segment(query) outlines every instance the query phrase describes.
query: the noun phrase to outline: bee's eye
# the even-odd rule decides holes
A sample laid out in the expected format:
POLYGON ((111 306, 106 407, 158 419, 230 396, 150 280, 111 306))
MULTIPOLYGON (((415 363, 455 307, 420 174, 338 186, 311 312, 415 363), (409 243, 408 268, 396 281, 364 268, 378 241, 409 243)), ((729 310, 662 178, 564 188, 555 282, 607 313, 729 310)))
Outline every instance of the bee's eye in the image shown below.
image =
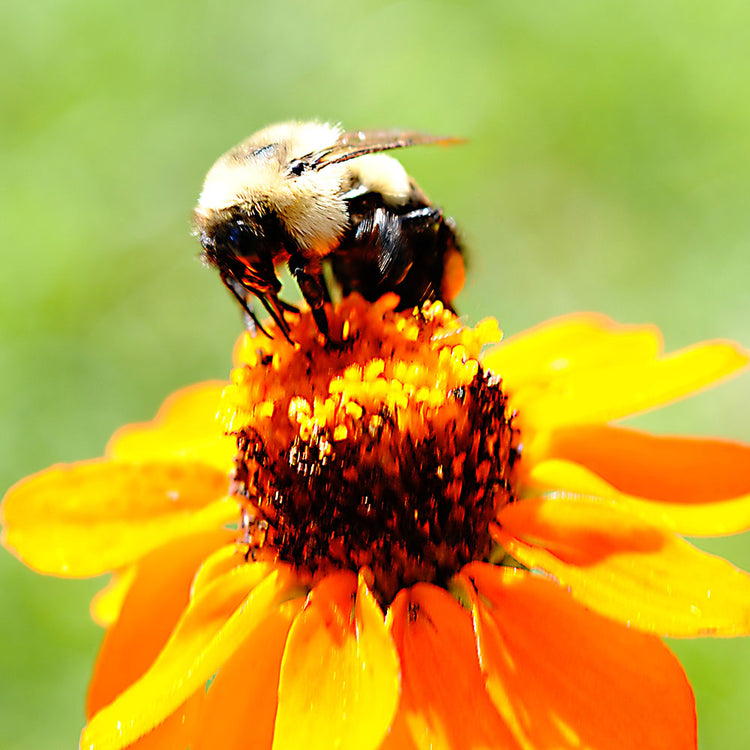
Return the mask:
POLYGON ((243 230, 241 226, 237 224, 233 224, 227 233, 226 238, 226 243, 234 253, 239 250, 241 238, 243 233, 243 230))
POLYGON ((236 221, 231 224, 228 229, 225 236, 225 243, 229 250, 236 255, 244 258, 254 251, 259 236, 248 226, 244 222, 236 221))
POLYGON ((263 237, 262 233, 256 231, 245 223, 241 221, 235 221, 229 225, 224 236, 224 244, 227 250, 237 257, 247 261, 251 260, 257 256, 260 251, 263 241, 263 237))

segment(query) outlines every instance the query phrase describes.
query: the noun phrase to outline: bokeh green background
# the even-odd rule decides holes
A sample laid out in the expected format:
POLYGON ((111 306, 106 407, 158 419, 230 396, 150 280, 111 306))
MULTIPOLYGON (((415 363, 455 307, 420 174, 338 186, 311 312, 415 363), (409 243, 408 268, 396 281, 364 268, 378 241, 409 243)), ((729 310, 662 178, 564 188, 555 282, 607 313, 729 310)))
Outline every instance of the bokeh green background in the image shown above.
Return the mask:
MULTIPOLYGON (((510 333, 554 315, 587 308, 605 312, 622 321, 658 323, 670 350, 707 337, 730 337, 750 346, 750 97, 749 4, 740 0, 633 0, 610 2, 386 2, 378 3, 205 1, 10 0, 0 25, 0 241, 0 488, 55 462, 97 456, 117 425, 150 417, 166 394, 185 383, 226 376, 241 317, 214 273, 201 267, 188 219, 205 171, 219 153, 264 124, 289 118, 336 120, 351 128, 402 127, 468 137, 465 147, 403 151, 402 160, 430 195, 458 220, 471 254, 471 275, 458 306, 472 321, 493 314, 510 333)), ((87 617, 87 602, 102 581, 63 581, 36 577, 8 554, 0 555, 0 749, 39 750, 76 747, 86 682, 102 634, 87 617)), ((747 641, 673 642, 693 682, 699 707, 701 748, 729 750, 750 744, 750 648, 747 641)), ((634 422, 661 432, 680 431, 750 439, 750 376, 634 422)), ((750 569, 748 536, 700 543, 750 569)))

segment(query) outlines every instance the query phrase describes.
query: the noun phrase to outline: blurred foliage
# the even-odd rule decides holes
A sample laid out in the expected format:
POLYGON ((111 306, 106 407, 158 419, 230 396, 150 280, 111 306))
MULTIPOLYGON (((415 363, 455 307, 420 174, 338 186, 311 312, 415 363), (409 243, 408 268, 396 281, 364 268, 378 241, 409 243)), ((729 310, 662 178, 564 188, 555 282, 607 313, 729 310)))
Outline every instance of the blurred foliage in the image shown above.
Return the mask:
MULTIPOLYGON (((750 344, 750 215, 750 107, 749 4, 735 0, 632 0, 625 2, 432 1, 349 4, 276 1, 123 3, 112 0, 10 0, 0 27, 2 117, 0 121, 0 216, 4 249, 0 291, 0 487, 52 463, 99 455, 117 425, 150 417, 166 394, 183 384, 226 375, 241 316, 214 274, 200 266, 188 219, 206 170, 218 154, 264 124, 288 118, 336 120, 351 128, 401 127, 468 137, 468 146, 405 151, 401 158, 429 194, 459 221, 471 256, 471 275, 458 307, 473 321, 491 313, 511 333, 559 313, 595 308, 625 322, 657 322, 670 349, 719 335, 750 344)), ((10 750, 75 747, 86 684, 101 633, 87 618, 87 600, 101 582, 68 582, 37 577, 5 554, 0 559, 0 674, 0 747, 10 750)), ((696 689, 703 749, 745 747, 750 737, 750 648, 747 641, 673 643, 696 689)), ((749 439, 750 378, 746 376, 709 393, 634 421, 657 431, 693 432, 749 439)), ((750 569, 747 536, 710 543, 711 549, 750 569)))

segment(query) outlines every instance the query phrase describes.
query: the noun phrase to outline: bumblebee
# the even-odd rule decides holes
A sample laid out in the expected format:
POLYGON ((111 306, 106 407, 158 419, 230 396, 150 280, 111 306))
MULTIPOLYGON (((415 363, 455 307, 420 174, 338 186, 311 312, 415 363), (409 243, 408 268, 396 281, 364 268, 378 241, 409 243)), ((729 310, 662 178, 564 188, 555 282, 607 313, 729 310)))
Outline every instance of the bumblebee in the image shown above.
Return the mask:
POLYGON ((278 298, 282 287, 275 270, 286 263, 314 317, 319 330, 328 338, 329 328, 324 305, 331 300, 323 269, 345 295, 356 291, 371 302, 388 292, 399 294, 401 310, 437 298, 449 305, 463 285, 465 265, 453 221, 432 204, 395 158, 380 152, 421 144, 450 143, 458 139, 395 131, 343 131, 339 126, 314 122, 276 124, 256 133, 220 157, 207 174, 194 214, 195 229, 203 248, 202 260, 218 269, 222 280, 248 315, 249 325, 265 332, 252 309, 251 296, 258 299, 288 340, 291 332, 283 314, 298 308, 278 298))

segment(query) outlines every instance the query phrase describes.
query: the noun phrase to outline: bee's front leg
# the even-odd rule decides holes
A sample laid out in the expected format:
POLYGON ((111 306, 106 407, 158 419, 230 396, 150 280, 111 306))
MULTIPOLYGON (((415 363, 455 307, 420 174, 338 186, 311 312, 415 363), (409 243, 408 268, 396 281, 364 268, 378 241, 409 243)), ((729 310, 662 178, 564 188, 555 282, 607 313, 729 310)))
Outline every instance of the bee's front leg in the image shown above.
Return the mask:
POLYGON ((292 256, 288 263, 290 272, 294 277, 306 302, 310 306, 312 314, 318 328, 325 338, 329 341, 329 323, 324 306, 328 298, 328 294, 323 280, 322 273, 312 273, 307 270, 305 261, 302 257, 292 256))
POLYGON ((259 321, 255 314, 249 299, 250 293, 245 287, 232 276, 222 274, 221 279, 225 286, 232 294, 239 303, 242 308, 244 315, 244 319, 246 328, 254 338, 257 334, 258 330, 270 337, 259 321))

